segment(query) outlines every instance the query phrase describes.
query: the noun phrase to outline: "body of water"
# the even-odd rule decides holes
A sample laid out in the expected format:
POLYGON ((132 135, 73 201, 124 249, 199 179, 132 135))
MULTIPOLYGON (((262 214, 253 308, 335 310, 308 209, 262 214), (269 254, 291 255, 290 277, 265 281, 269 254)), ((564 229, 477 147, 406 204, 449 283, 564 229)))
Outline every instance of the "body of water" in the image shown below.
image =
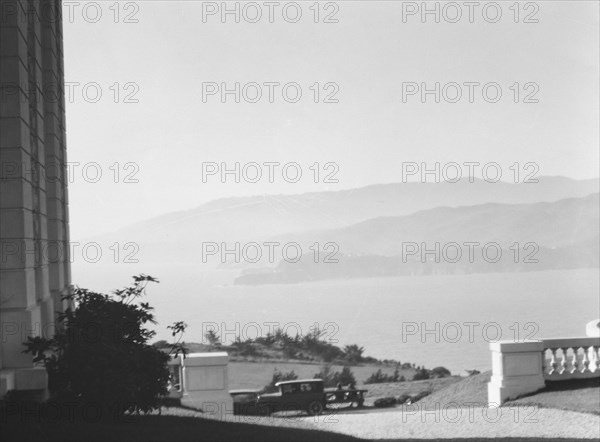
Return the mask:
POLYGON ((428 367, 445 366, 457 375, 468 369, 486 370, 491 368, 490 342, 497 340, 534 339, 554 337, 584 336, 586 323, 600 316, 599 271, 595 269, 518 273, 402 277, 315 282, 292 285, 234 286, 229 284, 232 275, 225 272, 200 273, 184 266, 137 269, 133 266, 79 266, 74 268, 74 282, 92 290, 107 290, 125 285, 131 276, 143 271, 159 278, 162 283, 150 287, 148 300, 156 309, 158 339, 171 339, 165 326, 176 320, 184 320, 189 326, 185 341, 202 342, 204 332, 213 327, 225 340, 232 340, 237 333, 250 338, 279 326, 294 335, 298 330, 304 333, 315 327, 323 329, 325 338, 341 346, 355 343, 365 348, 365 354, 383 359, 394 359, 428 367))

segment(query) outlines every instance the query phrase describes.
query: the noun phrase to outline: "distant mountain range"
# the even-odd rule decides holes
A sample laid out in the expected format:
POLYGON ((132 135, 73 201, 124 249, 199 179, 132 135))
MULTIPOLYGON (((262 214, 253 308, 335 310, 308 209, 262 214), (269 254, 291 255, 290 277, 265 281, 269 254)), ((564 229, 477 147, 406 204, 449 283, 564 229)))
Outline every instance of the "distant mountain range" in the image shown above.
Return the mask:
MULTIPOLYGON (((518 271, 548 268, 564 268, 598 266, 599 213, 598 206, 599 179, 577 181, 561 177, 540 177, 538 183, 490 183, 479 180, 471 183, 466 180, 455 183, 401 183, 374 185, 358 189, 290 195, 273 195, 220 199, 191 210, 167 214, 93 239, 101 243, 136 242, 139 246, 139 263, 201 263, 202 242, 228 243, 276 241, 281 243, 298 242, 306 255, 310 246, 316 244, 335 243, 339 249, 336 255, 342 258, 338 264, 314 264, 312 256, 306 256, 299 263, 291 264, 277 260, 272 263, 228 263, 220 266, 241 270, 237 283, 293 282, 303 280, 396 274, 424 274, 440 272, 518 271), (509 254, 514 244, 536 243, 538 257, 546 256, 545 262, 523 267, 524 263, 464 266, 455 264, 446 269, 441 265, 428 270, 419 257, 411 256, 399 267, 396 261, 402 258, 402 243, 418 243, 478 242, 482 244, 496 242, 509 254)), ((219 267, 218 257, 211 260, 205 268, 219 267)))
POLYGON ((286 237, 287 241, 297 242, 307 254, 298 262, 289 262, 296 257, 281 261, 275 268, 247 268, 236 280, 236 284, 288 283, 326 279, 411 275, 480 273, 489 272, 513 272, 598 267, 600 254, 599 241, 599 209, 600 193, 581 198, 571 198, 555 202, 512 205, 504 204, 486 204, 454 208, 441 207, 402 217, 381 217, 339 229, 312 232, 286 237), (316 242, 321 245, 334 243, 340 248, 335 255, 322 250, 317 256, 309 247, 316 242))
POLYGON ((522 243, 533 242, 545 247, 552 248, 563 247, 590 240, 599 235, 599 195, 595 193, 581 198, 571 198, 549 203, 513 204, 488 203, 479 205, 455 207, 442 207, 421 211, 410 215, 390 217, 379 217, 338 229, 314 231, 293 235, 282 235, 270 239, 276 241, 296 241, 306 248, 318 241, 320 245, 331 241, 338 244, 341 252, 349 254, 367 254, 389 256, 398 255, 403 242, 431 243, 464 242, 478 242, 482 243, 495 242, 507 248, 516 242, 522 243))

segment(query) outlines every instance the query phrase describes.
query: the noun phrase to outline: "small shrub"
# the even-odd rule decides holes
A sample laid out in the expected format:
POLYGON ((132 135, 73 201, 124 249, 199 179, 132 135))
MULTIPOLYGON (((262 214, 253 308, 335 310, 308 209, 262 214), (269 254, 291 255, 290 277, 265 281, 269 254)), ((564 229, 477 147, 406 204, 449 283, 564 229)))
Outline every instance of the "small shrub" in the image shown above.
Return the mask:
POLYGON ((431 394, 431 391, 423 391, 419 393, 418 393, 415 395, 413 395, 410 397, 411 403, 414 403, 418 401, 431 394))
POLYGON ((399 375, 399 368, 397 367, 392 375, 384 374, 380 368, 374 373, 369 376, 370 377, 365 380, 365 384, 372 384, 394 382, 400 382, 406 380, 399 375))
POLYGON ((335 387, 339 382, 343 385, 349 385, 353 388, 356 384, 356 380, 353 373, 348 366, 344 366, 341 372, 334 371, 330 364, 327 364, 322 367, 321 371, 315 374, 314 377, 316 379, 321 379, 324 381, 325 387, 335 387))
POLYGON ((417 370, 417 371, 414 375, 412 380, 414 381, 421 380, 426 380, 430 378, 430 375, 428 370, 424 368, 421 368, 417 370))
POLYGON ((430 370, 430 377, 435 378, 443 378, 451 376, 451 372, 447 369, 444 367, 440 366, 434 368, 430 370))
POLYGON ((374 406, 378 408, 382 408, 391 407, 395 406, 397 402, 396 398, 392 397, 383 397, 385 398, 380 398, 374 401, 374 406))

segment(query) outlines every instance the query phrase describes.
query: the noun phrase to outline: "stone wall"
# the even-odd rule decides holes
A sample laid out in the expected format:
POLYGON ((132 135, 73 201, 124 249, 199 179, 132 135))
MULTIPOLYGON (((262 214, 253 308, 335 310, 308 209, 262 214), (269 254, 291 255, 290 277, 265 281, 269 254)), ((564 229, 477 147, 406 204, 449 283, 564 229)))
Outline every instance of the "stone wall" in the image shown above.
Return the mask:
POLYGON ((66 146, 61 1, 57 0, 3 0, 1 4, 1 99, 0 122, 0 241, 1 251, 0 274, 0 317, 1 321, 0 370, 2 381, 2 394, 11 389, 38 392, 46 390, 46 378, 39 368, 34 368, 31 356, 23 354, 22 342, 30 335, 51 335, 54 330, 56 314, 64 309, 61 296, 67 293, 70 282, 67 180, 65 176, 66 146))

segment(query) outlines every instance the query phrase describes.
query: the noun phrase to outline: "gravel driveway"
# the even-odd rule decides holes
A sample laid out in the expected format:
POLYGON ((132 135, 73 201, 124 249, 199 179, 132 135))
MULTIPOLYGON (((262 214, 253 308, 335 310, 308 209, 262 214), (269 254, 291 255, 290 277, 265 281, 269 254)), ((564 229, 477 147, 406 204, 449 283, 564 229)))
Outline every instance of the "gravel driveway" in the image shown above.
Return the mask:
MULTIPOLYGON (((527 437, 578 438, 600 439, 600 416, 598 415, 531 406, 515 406, 496 408, 489 408, 478 405, 470 407, 421 407, 417 405, 385 409, 366 408, 359 410, 328 410, 323 415, 312 417, 301 414, 292 413, 285 415, 278 414, 267 417, 226 415, 225 421, 262 425, 312 429, 342 433, 365 439, 394 439, 413 438, 417 439, 527 437)), ((199 412, 172 408, 164 410, 164 414, 210 418, 220 418, 199 412)))
POLYGON ((460 408, 448 407, 435 409, 414 407, 413 409, 394 408, 385 410, 370 410, 341 413, 317 418, 305 417, 299 418, 298 422, 317 429, 342 433, 369 439, 428 438, 483 438, 506 437, 555 437, 600 439, 600 416, 569 411, 534 407, 506 407, 489 409, 479 406, 460 408))

